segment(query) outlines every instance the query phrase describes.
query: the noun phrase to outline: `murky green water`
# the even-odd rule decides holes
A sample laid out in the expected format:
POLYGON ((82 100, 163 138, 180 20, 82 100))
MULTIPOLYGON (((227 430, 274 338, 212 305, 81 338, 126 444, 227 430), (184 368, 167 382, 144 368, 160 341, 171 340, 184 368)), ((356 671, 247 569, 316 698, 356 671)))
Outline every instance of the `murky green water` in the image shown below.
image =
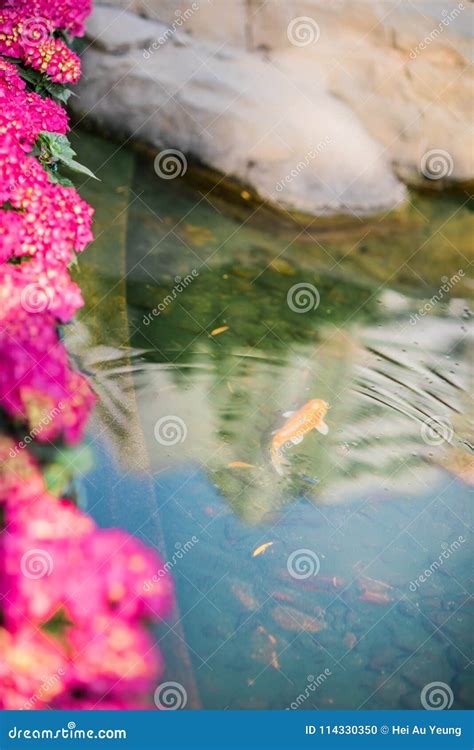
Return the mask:
POLYGON ((90 438, 96 453, 96 468, 81 481, 90 508, 100 522, 123 524, 160 549, 170 564, 177 586, 179 617, 157 634, 168 658, 166 679, 182 681, 203 708, 419 708, 422 687, 432 682, 444 682, 454 694, 453 707, 467 708, 472 651, 469 481, 473 478, 469 426, 469 315, 467 298, 472 215, 461 199, 418 199, 398 222, 298 227, 280 223, 254 206, 230 205, 181 181, 161 182, 154 174, 152 160, 124 155, 107 158, 103 145, 90 138, 84 158, 103 178, 102 186, 85 185, 98 209, 99 247, 93 281, 86 265, 82 274, 96 292, 69 341, 90 372, 102 402, 90 438), (271 434, 285 423, 284 413, 300 407, 314 397, 329 402, 328 435, 313 431, 287 451, 285 475, 277 475, 270 458, 271 434))

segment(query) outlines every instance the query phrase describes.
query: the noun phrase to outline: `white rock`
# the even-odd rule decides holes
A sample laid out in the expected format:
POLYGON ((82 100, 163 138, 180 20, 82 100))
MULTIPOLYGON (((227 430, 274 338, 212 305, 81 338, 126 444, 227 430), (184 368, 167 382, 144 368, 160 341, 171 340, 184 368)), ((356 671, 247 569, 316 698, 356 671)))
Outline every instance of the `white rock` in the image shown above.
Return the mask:
MULTIPOLYGON (((251 187, 262 197, 282 207, 318 215, 344 212, 358 215, 392 208, 404 200, 404 188, 392 174, 383 149, 366 131, 349 107, 327 92, 322 78, 311 76, 311 85, 293 78, 275 64, 227 45, 219 53, 215 47, 177 31, 167 35, 163 25, 149 22, 153 43, 145 49, 130 49, 125 55, 115 56, 92 47, 84 59, 84 79, 79 89, 81 108, 111 127, 119 125, 126 132, 162 148, 174 148, 251 187)), ((124 50, 122 40, 114 28, 114 10, 101 8, 101 29, 95 21, 93 40, 100 34, 100 45, 111 52, 124 50)), ((146 35, 137 34, 137 43, 140 48, 146 35)), ((123 13, 119 22, 128 25, 127 13, 123 13)))

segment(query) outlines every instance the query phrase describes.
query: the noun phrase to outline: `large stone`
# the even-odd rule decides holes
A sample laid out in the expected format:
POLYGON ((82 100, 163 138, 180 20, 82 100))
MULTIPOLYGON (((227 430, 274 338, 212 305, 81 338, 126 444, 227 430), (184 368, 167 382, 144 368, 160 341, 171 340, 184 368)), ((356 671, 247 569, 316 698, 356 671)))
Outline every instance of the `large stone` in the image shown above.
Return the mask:
POLYGON ((406 195, 401 182, 436 186, 472 180, 474 172, 471 138, 471 80, 467 75, 468 41, 462 32, 469 27, 467 4, 448 2, 442 15, 437 3, 422 0, 415 10, 409 2, 365 0, 357 4, 350 0, 290 0, 286 3, 255 0, 227 0, 217 3, 195 1, 180 9, 174 0, 136 0, 125 9, 119 0, 107 0, 107 5, 98 5, 89 26, 90 45, 84 59, 85 77, 76 106, 107 125, 163 149, 174 148, 235 179, 282 208, 318 215, 337 213, 365 214, 395 208, 406 195))
MULTIPOLYGON (((123 55, 123 37, 115 31, 113 16, 117 11, 102 9, 103 29, 94 28, 101 48, 92 47, 84 58, 84 80, 79 88, 80 106, 108 126, 120 125, 126 132, 159 147, 177 149, 254 189, 260 196, 283 207, 312 214, 349 213, 361 214, 393 208, 404 199, 404 189, 392 174, 382 149, 368 134, 349 107, 328 93, 323 84, 313 80, 310 87, 298 84, 280 73, 274 64, 230 47, 217 52, 205 42, 197 42, 179 32, 167 37, 165 26, 150 22, 154 42, 145 49, 132 48, 123 55)), ((123 12, 116 23, 128 23, 123 12)), ((141 48, 144 37, 140 33, 138 43, 141 48)))

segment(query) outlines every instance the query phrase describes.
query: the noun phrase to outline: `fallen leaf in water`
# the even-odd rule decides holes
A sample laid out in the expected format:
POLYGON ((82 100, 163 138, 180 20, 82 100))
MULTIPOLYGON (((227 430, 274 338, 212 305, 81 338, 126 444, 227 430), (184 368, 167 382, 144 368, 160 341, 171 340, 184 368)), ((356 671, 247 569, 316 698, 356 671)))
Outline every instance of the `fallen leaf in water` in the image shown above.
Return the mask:
POLYGON ((216 239, 215 236, 207 227, 189 224, 185 224, 183 230, 182 230, 189 242, 194 246, 201 247, 216 239))
POLYGON ((212 336, 216 336, 228 330, 229 328, 229 326, 223 326, 215 329, 209 334, 212 336))
POLYGON ((235 462, 230 462, 227 466, 227 468, 257 468, 256 465, 251 464, 249 463, 238 461, 233 461, 235 462))
POLYGON ((365 591, 362 595, 358 597, 359 600, 378 604, 390 604, 391 600, 390 596, 386 593, 384 593, 377 591, 365 591))
POLYGON ((266 549, 274 544, 274 542, 268 542, 263 544, 258 547, 253 551, 251 557, 255 557, 263 553, 266 549))
POLYGON ((277 272, 283 275, 289 276, 295 274, 295 272, 288 262, 280 258, 276 258, 270 263, 270 267, 277 272))

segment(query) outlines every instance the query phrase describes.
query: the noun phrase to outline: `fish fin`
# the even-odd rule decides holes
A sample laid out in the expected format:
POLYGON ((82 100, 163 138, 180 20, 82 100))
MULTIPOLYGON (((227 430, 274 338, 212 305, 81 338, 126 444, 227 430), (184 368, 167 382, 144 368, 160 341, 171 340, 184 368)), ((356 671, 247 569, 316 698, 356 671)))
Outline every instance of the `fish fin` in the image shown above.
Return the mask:
POLYGON ((300 435, 295 437, 294 437, 291 441, 293 445, 296 445, 302 442, 303 438, 304 437, 300 435))
POLYGON ((328 425, 324 422, 322 421, 316 428, 321 434, 326 435, 328 434, 329 430, 329 429, 328 425))
POLYGON ((282 416, 286 418, 290 417, 296 412, 294 411, 287 411, 283 413, 282 416))

